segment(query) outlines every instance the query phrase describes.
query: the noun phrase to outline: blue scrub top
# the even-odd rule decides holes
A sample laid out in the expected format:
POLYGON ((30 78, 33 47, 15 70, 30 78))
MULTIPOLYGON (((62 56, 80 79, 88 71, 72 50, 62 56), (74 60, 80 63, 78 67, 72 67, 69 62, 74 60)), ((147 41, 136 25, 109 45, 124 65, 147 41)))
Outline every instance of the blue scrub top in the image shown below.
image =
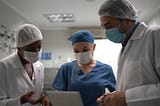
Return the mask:
POLYGON ((61 66, 53 83, 52 87, 62 91, 79 91, 81 95, 84 106, 98 106, 97 101, 96 103, 97 98, 104 94, 105 90, 105 88, 108 88, 111 92, 115 90, 116 81, 112 70, 111 66, 108 65, 100 62, 98 61, 96 61, 96 66, 88 73, 84 74, 79 67, 77 61, 71 61, 73 62, 66 63, 61 66))

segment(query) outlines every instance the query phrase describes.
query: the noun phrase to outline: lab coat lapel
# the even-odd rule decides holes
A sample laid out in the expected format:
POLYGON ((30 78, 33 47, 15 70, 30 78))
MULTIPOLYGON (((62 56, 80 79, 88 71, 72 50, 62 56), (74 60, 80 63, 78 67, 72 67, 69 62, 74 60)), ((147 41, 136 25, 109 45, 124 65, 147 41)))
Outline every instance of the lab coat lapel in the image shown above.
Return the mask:
POLYGON ((14 68, 19 69, 21 70, 19 71, 26 81, 27 85, 30 85, 28 86, 32 91, 34 87, 34 86, 27 73, 24 67, 21 62, 17 53, 16 51, 14 55, 17 55, 15 56, 15 60, 14 65, 15 63, 14 68))
POLYGON ((40 83, 39 82, 41 79, 41 67, 36 64, 33 64, 33 67, 35 75, 36 83, 40 83))
MULTIPOLYGON (((140 23, 136 29, 128 42, 125 47, 123 51, 122 49, 119 56, 119 62, 117 63, 121 62, 121 59, 123 62, 122 58, 123 60, 126 54, 127 56, 128 48, 129 50, 132 46, 132 41, 134 41, 140 39, 141 39, 141 38, 144 34, 145 30, 146 32, 146 27, 147 27, 143 22, 141 23, 140 23)), ((132 47, 132 49, 133 49, 133 48, 132 47)))
POLYGON ((35 89, 34 88, 34 85, 32 81, 29 77, 25 69, 23 70, 24 74, 25 79, 26 77, 26 82, 27 82, 31 90, 35 89))
POLYGON ((34 63, 33 65, 35 76, 35 89, 37 92, 41 92, 42 88, 43 84, 42 86, 43 82, 42 84, 43 80, 42 82, 43 78, 42 80, 42 73, 41 75, 42 71, 41 73, 42 70, 40 66, 38 64, 34 63))
POLYGON ((132 36, 126 45, 124 51, 123 49, 123 53, 122 50, 121 50, 118 61, 118 65, 117 78, 117 86, 119 86, 118 83, 119 85, 118 81, 120 81, 120 76, 124 73, 122 71, 123 69, 122 68, 125 63, 126 62, 127 62, 126 58, 125 58, 128 54, 130 51, 129 49, 134 49, 133 44, 134 41, 141 39, 144 34, 144 32, 145 32, 147 28, 145 27, 147 27, 144 23, 140 23, 139 25, 134 32, 132 36))

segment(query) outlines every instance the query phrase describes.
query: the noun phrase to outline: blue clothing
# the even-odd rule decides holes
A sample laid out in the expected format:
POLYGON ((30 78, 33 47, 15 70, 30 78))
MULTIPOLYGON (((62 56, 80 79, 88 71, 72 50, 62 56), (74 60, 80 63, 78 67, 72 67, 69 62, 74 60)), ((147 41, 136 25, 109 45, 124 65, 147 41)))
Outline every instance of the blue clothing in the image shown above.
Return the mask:
POLYGON ((82 30, 78 31, 72 34, 70 38, 71 42, 72 40, 72 45, 74 45, 76 43, 83 42, 87 42, 93 44, 94 42, 94 35, 90 32, 86 30, 82 30))
POLYGON ((80 69, 78 65, 77 61, 71 61, 73 62, 66 63, 62 65, 57 74, 57 76, 56 76, 52 86, 53 87, 59 90, 66 91, 79 91, 81 95, 84 106, 98 106, 97 101, 96 103, 97 98, 104 94, 106 86, 111 92, 115 90, 115 87, 116 83, 114 75, 112 69, 109 65, 101 63, 102 62, 96 61, 96 66, 88 73, 84 74, 80 69))

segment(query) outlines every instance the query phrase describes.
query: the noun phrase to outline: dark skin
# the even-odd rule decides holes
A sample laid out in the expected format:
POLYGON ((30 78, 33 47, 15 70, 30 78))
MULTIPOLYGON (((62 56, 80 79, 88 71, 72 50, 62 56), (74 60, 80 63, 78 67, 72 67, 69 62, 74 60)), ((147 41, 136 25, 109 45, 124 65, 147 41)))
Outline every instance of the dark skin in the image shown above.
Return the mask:
POLYGON ((33 72, 34 72, 33 68, 32 63, 30 63, 23 58, 23 51, 38 52, 40 51, 41 47, 41 41, 39 40, 40 41, 33 42, 33 43, 28 45, 24 47, 19 47, 18 50, 18 55, 25 69, 26 69, 29 76, 32 81, 33 72))
POLYGON ((24 59, 23 56, 23 51, 25 50, 26 51, 35 52, 39 52, 41 48, 41 40, 39 40, 37 41, 32 43, 24 47, 20 47, 16 48, 18 49, 18 55, 23 65, 29 63, 29 62, 24 59))
MULTIPOLYGON (((41 40, 37 40, 39 41, 36 41, 24 47, 20 47, 16 48, 19 50, 17 52, 20 59, 22 63, 22 64, 27 71, 29 77, 32 81, 32 77, 34 72, 33 67, 33 63, 28 62, 28 61, 23 58, 24 54, 23 52, 26 51, 35 52, 39 52, 41 49, 41 40)), ((35 93, 36 92, 30 91, 32 92, 29 92, 26 94, 20 97, 21 105, 27 103, 33 104, 34 105, 38 103, 41 103, 42 105, 43 106, 52 106, 50 102, 48 97, 43 95, 43 93, 40 98, 41 99, 35 100, 34 101, 34 97, 33 97, 35 93)))

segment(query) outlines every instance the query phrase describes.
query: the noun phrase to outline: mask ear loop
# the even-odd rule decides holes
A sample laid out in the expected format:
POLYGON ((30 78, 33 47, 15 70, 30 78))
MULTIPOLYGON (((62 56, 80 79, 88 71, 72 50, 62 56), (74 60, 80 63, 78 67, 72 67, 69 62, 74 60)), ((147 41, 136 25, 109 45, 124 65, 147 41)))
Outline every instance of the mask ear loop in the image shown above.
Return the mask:
POLYGON ((120 26, 121 27, 123 23, 123 19, 118 19, 120 22, 118 26, 118 29, 120 33, 125 34, 125 32, 121 32, 120 30, 120 26))

